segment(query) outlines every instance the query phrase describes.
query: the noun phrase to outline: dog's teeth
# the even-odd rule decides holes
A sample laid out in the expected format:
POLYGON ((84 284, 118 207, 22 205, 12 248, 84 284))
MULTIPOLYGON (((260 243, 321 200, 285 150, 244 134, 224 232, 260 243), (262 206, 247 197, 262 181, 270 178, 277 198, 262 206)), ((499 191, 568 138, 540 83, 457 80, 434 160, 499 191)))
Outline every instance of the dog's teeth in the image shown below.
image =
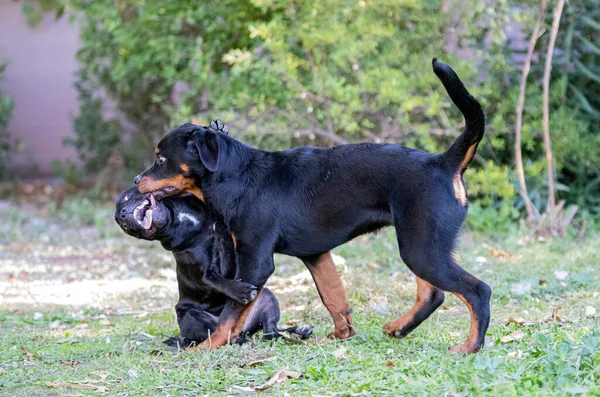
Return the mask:
POLYGON ((142 226, 146 230, 150 229, 152 222, 152 216, 153 212, 152 210, 148 210, 145 215, 142 226))

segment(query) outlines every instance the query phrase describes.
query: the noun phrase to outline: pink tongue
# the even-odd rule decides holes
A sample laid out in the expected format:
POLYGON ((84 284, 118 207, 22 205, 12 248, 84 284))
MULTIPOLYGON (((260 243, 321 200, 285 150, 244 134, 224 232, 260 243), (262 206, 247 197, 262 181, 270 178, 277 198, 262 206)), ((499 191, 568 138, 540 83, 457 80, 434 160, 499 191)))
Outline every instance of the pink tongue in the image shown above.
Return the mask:
POLYGON ((150 229, 152 222, 152 220, 153 210, 147 210, 145 214, 145 216, 143 220, 142 227, 146 230, 150 229))

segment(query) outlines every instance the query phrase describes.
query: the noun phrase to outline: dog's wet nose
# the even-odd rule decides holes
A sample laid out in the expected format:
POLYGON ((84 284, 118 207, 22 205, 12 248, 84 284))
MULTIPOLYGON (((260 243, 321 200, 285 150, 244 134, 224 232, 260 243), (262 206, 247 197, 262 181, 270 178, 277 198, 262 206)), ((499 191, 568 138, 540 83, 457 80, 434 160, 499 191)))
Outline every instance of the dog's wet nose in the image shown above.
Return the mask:
POLYGON ((135 185, 138 185, 142 178, 141 175, 137 175, 134 179, 134 181, 135 185))

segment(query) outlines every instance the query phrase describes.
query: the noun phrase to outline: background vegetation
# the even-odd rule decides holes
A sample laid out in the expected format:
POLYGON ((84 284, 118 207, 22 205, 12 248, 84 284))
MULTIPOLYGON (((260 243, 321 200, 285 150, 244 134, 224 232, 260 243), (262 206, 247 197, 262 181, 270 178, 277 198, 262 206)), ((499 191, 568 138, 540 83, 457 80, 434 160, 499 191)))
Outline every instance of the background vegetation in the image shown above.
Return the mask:
MULTIPOLYGON (((170 128, 192 119, 202 124, 214 116, 228 121, 234 136, 264 149, 282 149, 301 144, 327 145, 363 141, 390 142, 441 152, 459 134, 461 119, 428 66, 433 55, 454 66, 474 95, 482 101, 488 117, 487 135, 468 177, 473 204, 470 222, 474 228, 506 229, 522 208, 513 173, 515 116, 522 58, 537 10, 537 2, 511 1, 406 0, 346 1, 231 0, 199 3, 191 1, 66 1, 24 1, 24 10, 33 24, 42 12, 54 9, 59 17, 66 13, 81 26, 80 74, 77 86, 81 99, 80 115, 74 120, 76 136, 65 143, 76 147, 88 173, 102 171, 108 163, 126 167, 128 177, 151 160, 150 148, 170 128)), ((600 134, 600 69, 600 1, 586 0, 566 4, 558 36, 551 86, 551 126, 559 197, 580 206, 579 217, 595 220, 600 208, 600 134)), ((537 44, 527 92, 523 124, 523 149, 530 196, 537 208, 544 211, 547 182, 541 137, 541 78, 554 2, 549 3, 544 33, 537 44)), ((76 181, 73 165, 61 164, 56 169, 76 181)))
MULTIPOLYGON (((77 87, 82 105, 74 123, 75 135, 65 143, 77 149, 82 163, 56 162, 55 169, 68 186, 36 181, 0 185, 0 196, 9 191, 17 200, 0 202, 0 393, 31 395, 134 394, 245 395, 284 369, 294 373, 264 394, 317 395, 600 395, 599 293, 600 282, 598 216, 600 209, 599 128, 600 102, 600 0, 583 0, 566 3, 558 33, 550 91, 550 122, 559 198, 579 206, 576 226, 562 239, 540 239, 515 221, 525 215, 514 169, 516 113, 524 55, 538 14, 538 1, 486 0, 224 0, 220 1, 96 0, 22 0, 23 11, 33 26, 49 11, 77 21, 82 36, 77 87), (326 341, 332 323, 304 266, 297 259, 276 255, 276 271, 267 284, 276 294, 282 308, 282 324, 308 323, 315 326, 314 336, 305 345, 257 340, 241 348, 233 346, 202 354, 174 352, 161 343, 178 332, 173 307, 178 298, 173 257, 158 244, 126 237, 114 222, 114 192, 151 160, 154 143, 170 128, 190 120, 203 124, 215 116, 228 122, 232 135, 264 149, 283 149, 296 145, 330 145, 361 141, 390 142, 442 152, 461 131, 462 118, 431 71, 430 62, 433 55, 452 65, 486 108, 488 131, 466 178, 471 200, 468 230, 461 236, 457 261, 492 287, 492 319, 483 351, 469 356, 447 354, 447 347, 465 339, 470 325, 467 307, 451 293, 432 317, 402 341, 381 334, 381 325, 409 310, 414 300, 414 276, 400 261, 394 230, 361 236, 333 251, 352 306, 359 335, 347 341, 326 341), (77 191, 90 186, 82 175, 90 175, 100 189, 77 191)), ((523 153, 529 196, 539 211, 547 211, 547 172, 542 136, 542 75, 555 1, 550 1, 535 50, 526 92, 523 125, 523 153)), ((6 162, 8 138, 4 132, 12 102, 0 94, 0 166, 6 162)))
POLYGON ((0 61, 0 180, 5 179, 6 177, 6 172, 9 162, 8 156, 9 154, 9 146, 10 142, 8 133, 6 128, 10 119, 13 103, 10 97, 2 94, 1 86, 3 78, 3 74, 7 64, 0 61))

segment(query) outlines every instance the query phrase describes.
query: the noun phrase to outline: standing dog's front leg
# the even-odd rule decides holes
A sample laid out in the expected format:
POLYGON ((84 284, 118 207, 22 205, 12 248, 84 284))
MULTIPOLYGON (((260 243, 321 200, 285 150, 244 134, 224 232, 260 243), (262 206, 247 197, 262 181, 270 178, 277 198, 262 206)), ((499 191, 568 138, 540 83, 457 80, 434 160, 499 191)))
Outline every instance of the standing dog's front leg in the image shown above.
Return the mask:
POLYGON ((331 254, 328 252, 324 254, 301 258, 310 272, 316 285, 318 291, 323 303, 333 318, 335 330, 329 334, 329 338, 345 339, 355 335, 354 325, 351 315, 352 311, 339 275, 336 270, 331 254))
POLYGON ((244 244, 244 242, 237 239, 236 246, 237 259, 236 257, 236 275, 234 279, 257 286, 258 294, 256 298, 246 305, 240 303, 232 300, 228 300, 217 322, 217 327, 213 335, 211 336, 201 344, 190 350, 205 349, 214 349, 229 343, 236 339, 242 330, 254 304, 259 300, 262 289, 267 280, 274 270, 273 253, 267 249, 256 249, 256 246, 244 244))

